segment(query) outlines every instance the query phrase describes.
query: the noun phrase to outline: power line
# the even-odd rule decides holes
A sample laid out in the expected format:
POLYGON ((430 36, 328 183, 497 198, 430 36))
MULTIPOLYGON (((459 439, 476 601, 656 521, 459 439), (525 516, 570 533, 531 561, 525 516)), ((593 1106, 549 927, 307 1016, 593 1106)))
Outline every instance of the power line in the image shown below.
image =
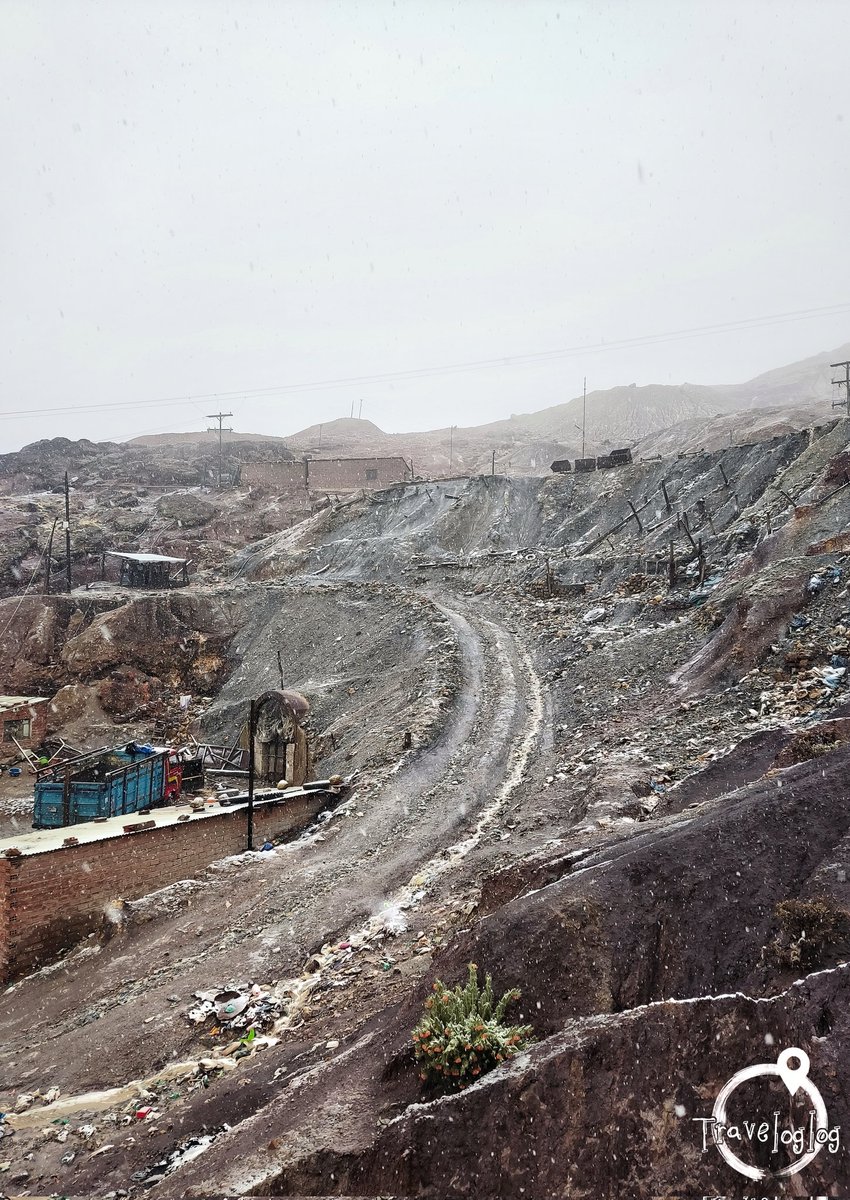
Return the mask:
POLYGON ((738 320, 613 341, 579 345, 544 351, 367 375, 352 376, 240 390, 164 397, 149 400, 112 402, 89 405, 73 404, 46 408, 0 411, 0 419, 72 412, 78 413, 152 407, 162 405, 190 405, 202 400, 259 399, 288 394, 358 385, 371 385, 508 367, 534 366, 561 359, 661 344, 702 336, 769 327, 773 325, 850 312, 850 301, 838 304, 738 320))

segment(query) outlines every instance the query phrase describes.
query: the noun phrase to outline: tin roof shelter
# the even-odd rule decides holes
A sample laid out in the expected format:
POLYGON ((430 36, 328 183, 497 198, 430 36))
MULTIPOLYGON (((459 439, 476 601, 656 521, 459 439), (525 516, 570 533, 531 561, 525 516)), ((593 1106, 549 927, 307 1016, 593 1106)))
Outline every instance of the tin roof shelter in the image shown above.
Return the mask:
POLYGON ((107 556, 120 559, 120 584, 124 586, 144 588, 169 588, 188 584, 188 568, 189 560, 180 558, 143 552, 131 553, 108 551, 107 556))

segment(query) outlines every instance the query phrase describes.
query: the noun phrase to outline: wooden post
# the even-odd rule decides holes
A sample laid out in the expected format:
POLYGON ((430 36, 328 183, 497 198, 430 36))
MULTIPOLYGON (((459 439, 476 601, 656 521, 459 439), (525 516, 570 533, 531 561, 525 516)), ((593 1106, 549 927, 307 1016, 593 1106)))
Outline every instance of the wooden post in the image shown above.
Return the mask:
POLYGON ((689 526, 687 515, 684 511, 681 515, 681 524, 694 550, 697 550, 697 545, 692 536, 689 526))
POLYGON ((795 501, 791 498, 789 494, 782 489, 778 487, 774 486, 774 490, 778 492, 796 512, 797 507, 795 501))
POLYGON ((718 465, 724 481, 724 485, 729 488, 729 481, 722 463, 719 463, 718 465))
POLYGON ((70 777, 71 771, 71 767, 66 767, 64 771, 63 782, 63 825, 66 826, 71 823, 70 804, 70 794, 71 782, 70 777))
POLYGON ((45 584, 45 594, 50 595, 51 579, 51 568, 52 548, 55 529, 58 522, 58 516, 54 520, 49 537, 46 555, 45 584))
POLYGON ((643 527, 639 515, 632 502, 629 500, 627 502, 631 510, 633 516, 638 526, 640 532, 643 532, 643 527))
POLYGON ((676 566, 673 541, 671 540, 669 544, 669 565, 668 569, 669 575, 669 586, 671 590, 675 587, 676 581, 676 566))
POLYGON ((668 513, 672 512, 672 507, 671 503, 666 487, 666 482, 662 478, 661 483, 661 487, 664 497, 667 510, 668 513))

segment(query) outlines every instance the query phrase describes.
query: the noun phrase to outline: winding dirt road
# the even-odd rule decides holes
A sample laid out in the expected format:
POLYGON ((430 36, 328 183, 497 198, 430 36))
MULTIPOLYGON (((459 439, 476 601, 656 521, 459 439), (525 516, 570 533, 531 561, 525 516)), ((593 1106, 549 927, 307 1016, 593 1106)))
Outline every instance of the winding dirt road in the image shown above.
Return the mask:
MULTIPOLYGON (((544 724, 544 699, 529 652, 519 637, 500 624, 495 613, 476 601, 440 602, 436 604, 451 624, 461 652, 462 683, 444 728, 432 746, 413 756, 371 791, 362 784, 341 812, 276 853, 213 872, 170 912, 124 931, 98 950, 68 959, 58 970, 26 978, 6 997, 0 1017, 0 1075, 5 1093, 58 1086, 66 1096, 154 1075, 167 1062, 198 1054, 183 1015, 193 991, 249 977, 260 981, 299 979, 308 956, 329 940, 339 942, 371 920, 390 902, 412 913, 425 894, 433 893, 497 822, 501 810, 525 777, 544 724), (175 993, 182 1003, 168 1003, 175 993)), ((113 1186, 121 1187, 138 1167, 139 1147, 133 1149, 126 1164, 120 1144, 97 1163, 99 1178, 107 1168, 113 1186)), ((202 1129, 208 1115, 200 1103, 179 1122, 184 1134, 202 1129)), ((73 1168, 75 1192, 89 1175, 84 1159, 73 1168)), ((249 1078, 254 1059, 243 1062, 239 1072, 249 1078)))

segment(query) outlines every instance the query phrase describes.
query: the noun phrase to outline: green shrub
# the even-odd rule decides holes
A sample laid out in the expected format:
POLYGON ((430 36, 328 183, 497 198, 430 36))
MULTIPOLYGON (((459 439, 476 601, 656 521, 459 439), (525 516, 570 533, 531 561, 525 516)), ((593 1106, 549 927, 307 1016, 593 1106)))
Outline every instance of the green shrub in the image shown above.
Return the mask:
POLYGON ((440 979, 433 984, 433 995, 426 1000, 424 1014, 412 1035, 421 1080, 445 1092, 461 1090, 481 1075, 518 1054, 533 1041, 532 1026, 507 1025, 504 1019, 508 1006, 520 998, 519 990, 511 989, 495 1004, 491 976, 487 975, 483 989, 479 987, 476 964, 470 963, 468 969, 468 979, 465 985, 459 984, 451 991, 440 979))

